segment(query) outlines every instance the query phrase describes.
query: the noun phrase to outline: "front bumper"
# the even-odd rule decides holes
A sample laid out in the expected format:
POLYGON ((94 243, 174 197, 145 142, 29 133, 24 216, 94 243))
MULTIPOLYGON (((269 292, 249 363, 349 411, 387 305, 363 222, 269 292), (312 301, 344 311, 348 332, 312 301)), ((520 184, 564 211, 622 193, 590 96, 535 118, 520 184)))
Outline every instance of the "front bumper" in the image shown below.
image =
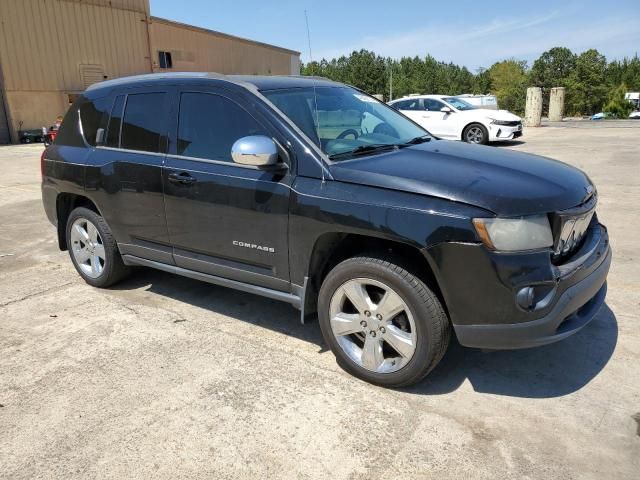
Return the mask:
POLYGON ((580 330, 594 318, 604 303, 606 294, 606 278, 610 267, 612 255, 606 229, 596 222, 580 250, 565 264, 557 267, 550 264, 548 253, 514 254, 499 254, 474 245, 449 245, 436 252, 442 290, 458 340, 463 346, 492 349, 509 349, 533 347, 558 341, 580 330), (518 306, 514 295, 521 288, 528 285, 545 285, 553 287, 548 301, 540 302, 540 307, 527 312, 518 306), (467 273, 459 272, 461 265, 467 273))
POLYGON ((540 319, 518 324, 488 325, 462 325, 454 326, 458 340, 463 346, 493 349, 510 349, 525 348, 543 345, 559 341, 579 331, 595 317, 604 303, 607 289, 606 278, 611 263, 612 251, 608 250, 606 259, 590 276, 566 290, 560 297, 552 311, 540 319))
POLYGON ((491 124, 489 131, 489 141, 497 141, 512 140, 518 138, 522 136, 522 125, 514 126, 509 126, 495 125, 491 124))

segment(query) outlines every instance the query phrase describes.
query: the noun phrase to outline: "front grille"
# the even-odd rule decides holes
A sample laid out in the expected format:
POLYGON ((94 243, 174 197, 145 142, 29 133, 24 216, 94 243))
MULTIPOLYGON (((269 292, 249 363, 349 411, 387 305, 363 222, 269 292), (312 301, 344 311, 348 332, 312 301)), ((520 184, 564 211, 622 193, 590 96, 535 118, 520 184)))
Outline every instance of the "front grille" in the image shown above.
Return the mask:
POLYGON ((521 121, 519 120, 515 121, 506 121, 503 123, 505 126, 516 127, 521 125, 521 121))
POLYGON ((588 201, 577 207, 572 209, 558 212, 552 214, 551 219, 554 241, 552 259, 554 263, 558 263, 571 256, 575 251, 579 249, 589 226, 594 217, 597 201, 596 195, 593 195, 588 201))

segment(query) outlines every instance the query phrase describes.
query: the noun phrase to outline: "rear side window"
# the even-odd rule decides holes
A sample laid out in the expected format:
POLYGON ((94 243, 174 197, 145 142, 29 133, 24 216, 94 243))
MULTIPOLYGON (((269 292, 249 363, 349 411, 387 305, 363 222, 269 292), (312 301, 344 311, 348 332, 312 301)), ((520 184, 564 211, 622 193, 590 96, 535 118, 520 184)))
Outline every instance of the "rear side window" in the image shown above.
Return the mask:
POLYGON ((232 101, 218 95, 202 93, 182 93, 180 100, 177 153, 180 155, 205 159, 232 162, 231 149, 234 142, 242 137, 253 135, 265 135, 266 131, 248 112, 232 101))
POLYGON ((440 111, 445 105, 442 103, 436 100, 432 99, 425 99, 424 104, 425 102, 425 110, 432 111, 440 111))
POLYGON ((125 96, 123 95, 118 95, 114 101, 107 128, 106 139, 104 143, 105 146, 117 148, 119 147, 120 130, 125 96))
POLYGON ((416 99, 402 101, 397 103, 393 105, 396 109, 401 110, 420 110, 420 99, 416 98, 416 99))
POLYGON ((96 137, 98 129, 103 127, 103 122, 105 122, 109 106, 108 97, 104 97, 90 101, 85 101, 80 107, 80 116, 84 137, 87 143, 92 146, 96 146, 96 137))
POLYGON ((143 94, 131 94, 127 96, 121 132, 120 148, 157 153, 161 151, 161 139, 166 136, 164 100, 165 93, 145 93, 143 94))

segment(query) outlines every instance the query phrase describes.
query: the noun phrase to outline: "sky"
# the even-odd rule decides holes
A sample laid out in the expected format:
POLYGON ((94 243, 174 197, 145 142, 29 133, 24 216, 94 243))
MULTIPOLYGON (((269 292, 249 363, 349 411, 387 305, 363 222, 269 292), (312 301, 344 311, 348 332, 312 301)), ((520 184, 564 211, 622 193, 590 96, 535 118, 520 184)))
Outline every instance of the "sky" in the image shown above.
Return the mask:
POLYGON ((541 53, 555 46, 566 46, 578 53, 595 47, 610 60, 640 53, 640 0, 612 0, 556 1, 540 0, 533 2, 496 0, 492 2, 408 0, 394 2, 374 0, 365 2, 338 0, 246 0, 235 2, 208 0, 150 0, 152 15, 195 25, 300 51, 302 62, 310 59, 305 18, 305 9, 309 20, 312 59, 329 59, 364 48, 389 57, 433 55, 437 60, 463 65, 473 71, 506 58, 514 58, 532 63, 541 53))

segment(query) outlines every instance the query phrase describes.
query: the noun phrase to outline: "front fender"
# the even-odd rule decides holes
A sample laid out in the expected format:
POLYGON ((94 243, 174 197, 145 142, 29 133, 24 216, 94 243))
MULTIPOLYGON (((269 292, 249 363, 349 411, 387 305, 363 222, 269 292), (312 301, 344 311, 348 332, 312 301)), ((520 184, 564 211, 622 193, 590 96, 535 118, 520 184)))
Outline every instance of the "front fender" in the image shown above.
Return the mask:
POLYGON ((313 273, 308 271, 312 254, 318 240, 325 235, 334 233, 359 235, 402 243, 419 250, 444 242, 479 242, 470 220, 475 216, 486 216, 486 211, 470 206, 433 197, 349 183, 298 177, 294 183, 290 203, 289 246, 290 275, 292 283, 302 286, 305 277, 313 273))

